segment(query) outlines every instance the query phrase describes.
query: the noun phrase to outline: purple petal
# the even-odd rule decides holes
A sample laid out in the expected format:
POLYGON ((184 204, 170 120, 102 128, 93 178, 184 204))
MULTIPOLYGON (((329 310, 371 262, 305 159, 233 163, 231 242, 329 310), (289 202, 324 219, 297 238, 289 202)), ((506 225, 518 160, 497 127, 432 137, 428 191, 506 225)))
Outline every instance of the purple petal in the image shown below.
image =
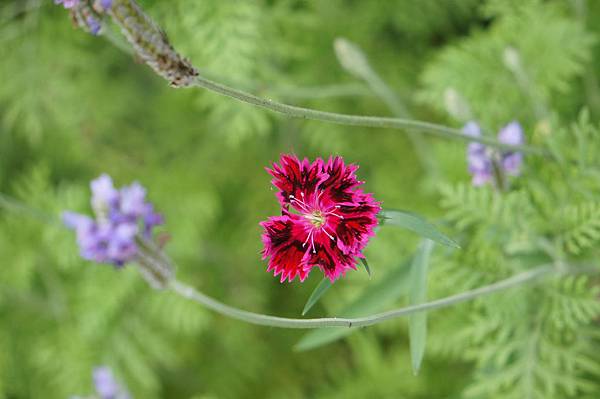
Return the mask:
POLYGON ((472 185, 477 187, 485 184, 491 181, 492 179, 492 175, 490 174, 480 173, 482 174, 474 174, 472 178, 472 185))
POLYGON ((502 167, 506 173, 515 176, 520 174, 520 170, 523 160, 523 154, 517 152, 513 153, 506 154, 501 160, 502 164, 502 167))
POLYGON ((463 132, 467 135, 468 135, 472 137, 477 137, 481 136, 481 130, 479 125, 475 122, 473 121, 469 121, 463 128, 463 132))
POLYGON ((510 145, 520 145, 524 143, 524 138, 523 131, 521 126, 517 121, 513 121, 501 129, 498 135, 498 140, 502 143, 510 145))
POLYGON ((93 370, 93 378, 96 391, 100 398, 101 399, 127 399, 130 397, 121 387, 116 380, 111 370, 107 367, 99 367, 93 370))
POLYGON ((57 4, 62 4, 65 9, 69 9, 74 7, 78 5, 80 1, 81 0, 54 0, 54 3, 57 4))
POLYGON ((71 229, 78 230, 84 228, 88 228, 93 225, 93 221, 90 217, 73 212, 66 211, 62 213, 61 218, 64 225, 71 229))
POLYGON ((98 35, 101 29, 101 24, 99 20, 94 17, 90 15, 90 16, 87 17, 86 22, 90 32, 93 35, 98 35))
POLYGON ((101 0, 100 3, 101 7, 105 10, 111 9, 113 0, 101 0))
POLYGON ((164 219, 162 215, 154 212, 153 206, 151 204, 147 204, 147 208, 144 217, 144 234, 148 239, 151 235, 152 229, 156 226, 164 224, 164 219))
POLYGON ((115 226, 114 231, 112 233, 112 238, 119 241, 123 242, 128 241, 134 241, 138 229, 136 224, 124 223, 115 226))
POLYGON ((135 182, 129 186, 123 187, 120 192, 121 196, 120 210, 124 215, 140 216, 145 213, 146 207, 145 201, 146 191, 139 183, 135 182))
MULTIPOLYGON (((492 160, 488 151, 487 147, 483 144, 475 142, 470 142, 467 149, 467 156, 468 170, 472 177, 472 184, 475 186, 480 186, 488 182, 492 179, 493 171, 492 160)), ((472 137, 481 137, 481 130, 479 126, 476 122, 469 122, 464 126, 463 131, 466 134, 472 137)))
POLYGON ((101 176, 94 180, 90 183, 92 194, 92 205, 96 211, 96 209, 102 209, 110 207, 114 205, 117 201, 119 197, 118 191, 114 188, 112 179, 106 174, 102 174, 101 176))

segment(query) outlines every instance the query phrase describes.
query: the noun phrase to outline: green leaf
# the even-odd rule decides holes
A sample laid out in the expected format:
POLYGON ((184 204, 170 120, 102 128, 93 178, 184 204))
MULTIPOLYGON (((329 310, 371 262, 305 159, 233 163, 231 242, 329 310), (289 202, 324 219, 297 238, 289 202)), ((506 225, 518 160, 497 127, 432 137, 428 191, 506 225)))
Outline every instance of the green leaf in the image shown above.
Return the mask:
POLYGON ((366 258, 359 258, 361 262, 364 266, 369 276, 370 278, 372 274, 366 258))
MULTIPOLYGON (((411 259, 409 258, 397 267, 388 272, 378 283, 370 285, 361 293, 361 295, 343 309, 340 313, 341 317, 356 317, 378 311, 391 304, 404 295, 408 293, 409 287, 409 278, 411 259)), ((356 331, 356 328, 327 328, 323 329, 317 329, 310 332, 303 336, 301 340, 295 345, 295 350, 302 351, 313 349, 344 337, 356 331)))
POLYGON ((303 317, 316 303, 320 298, 332 285, 331 281, 325 277, 317 286, 313 291, 303 309, 302 313, 303 317))
POLYGON ((407 229, 423 237, 434 241, 440 244, 454 248, 461 248, 457 243, 440 232, 437 229, 434 225, 428 222, 421 216, 407 211, 397 210, 385 210, 381 212, 383 217, 382 225, 390 225, 402 228, 407 229))
MULTIPOLYGON (((427 281, 427 277, 430 254, 434 245, 433 241, 425 239, 420 246, 411 266, 409 301, 410 305, 417 305, 426 302, 427 281)), ((425 350, 427 331, 427 312, 419 312, 409 316, 409 327, 410 349, 412 362, 412 366, 414 374, 418 374, 424 354, 425 350)))

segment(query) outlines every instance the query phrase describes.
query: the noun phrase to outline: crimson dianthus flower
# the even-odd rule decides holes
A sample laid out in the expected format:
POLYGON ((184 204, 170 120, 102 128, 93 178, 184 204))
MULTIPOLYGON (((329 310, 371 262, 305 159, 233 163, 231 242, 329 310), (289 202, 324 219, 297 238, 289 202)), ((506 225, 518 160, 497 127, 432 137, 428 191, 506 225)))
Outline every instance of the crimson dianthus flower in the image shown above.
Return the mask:
POLYGON ((273 271, 275 276, 280 275, 280 281, 292 281, 297 275, 302 282, 314 267, 318 267, 332 282, 344 274, 349 269, 356 269, 358 258, 364 258, 362 251, 374 233, 374 229, 378 223, 377 215, 381 208, 370 193, 364 193, 358 186, 364 183, 356 179, 355 171, 359 168, 354 164, 346 165, 341 157, 333 157, 326 162, 319 158, 311 163, 305 158, 302 162, 295 156, 283 154, 279 164, 274 163, 272 169, 266 169, 273 176, 272 184, 279 189, 277 196, 282 207, 282 216, 271 217, 260 225, 265 229, 262 238, 264 244, 263 259, 269 259, 267 271, 273 271))

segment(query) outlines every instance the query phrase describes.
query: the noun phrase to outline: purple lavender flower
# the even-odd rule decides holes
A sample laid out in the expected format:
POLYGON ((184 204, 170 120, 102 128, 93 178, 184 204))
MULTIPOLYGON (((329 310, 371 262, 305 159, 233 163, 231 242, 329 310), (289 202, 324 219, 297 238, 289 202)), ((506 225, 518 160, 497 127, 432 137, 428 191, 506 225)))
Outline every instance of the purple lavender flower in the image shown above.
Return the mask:
MULTIPOLYGON (((515 176, 519 175, 523 159, 523 154, 515 151, 498 151, 477 142, 471 142, 468 146, 467 153, 468 169, 472 176, 472 184, 475 186, 480 186, 493 180, 494 174, 494 167, 498 168, 499 172, 503 172, 509 175, 515 176)), ((524 142, 524 136, 522 128, 518 122, 513 121, 501 129, 497 136, 500 143, 511 145, 522 145, 524 142)), ((476 122, 471 121, 464 126, 463 131, 466 135, 474 137, 481 137, 481 130, 479 126, 476 122)))
POLYGON ((109 263, 120 266, 135 259, 138 253, 136 241, 137 236, 141 234, 149 240, 152 235, 152 229, 156 226, 163 224, 163 219, 161 215, 154 212, 153 206, 145 200, 146 190, 137 182, 118 190, 114 188, 112 180, 108 175, 104 174, 90 183, 92 194, 91 204, 95 215, 95 219, 72 212, 63 212, 63 221, 66 226, 75 230, 80 251, 80 255, 85 259, 101 263, 109 263))
POLYGON ((57 4, 62 4, 65 9, 69 9, 74 7, 78 5, 80 1, 81 0, 54 0, 54 3, 57 4))
POLYGON ((105 366, 94 369, 93 374, 93 378, 96 391, 100 399, 129 399, 130 397, 128 393, 124 390, 116 380, 111 370, 105 366))

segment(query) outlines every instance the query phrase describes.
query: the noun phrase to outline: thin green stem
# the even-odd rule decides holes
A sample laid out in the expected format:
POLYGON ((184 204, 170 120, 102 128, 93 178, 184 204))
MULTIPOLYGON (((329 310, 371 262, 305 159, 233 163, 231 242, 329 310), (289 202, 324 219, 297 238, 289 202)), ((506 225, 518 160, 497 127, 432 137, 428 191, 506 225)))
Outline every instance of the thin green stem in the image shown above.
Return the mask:
MULTIPOLYGON (((380 323, 388 320, 402 317, 420 312, 440 309, 522 285, 548 276, 581 273, 598 273, 600 269, 594 266, 585 265, 576 267, 559 262, 551 265, 545 265, 523 272, 501 281, 475 289, 429 302, 358 318, 327 318, 305 319, 287 318, 261 314, 247 311, 224 304, 175 279, 170 280, 165 287, 175 293, 198 303, 222 315, 253 324, 282 328, 307 329, 335 327, 364 327, 380 323)), ((19 201, 0 193, 0 206, 9 210, 27 214, 39 220, 52 223, 57 220, 52 216, 23 204, 19 201)), ((169 262, 163 255, 155 251, 153 258, 157 262, 164 264, 166 269, 171 269, 169 262)))
POLYGON ((18 213, 25 214, 33 218, 48 224, 60 224, 60 220, 54 215, 50 214, 29 206, 18 200, 0 192, 0 209, 5 209, 12 212, 18 213))
POLYGON ((465 134, 460 130, 441 125, 417 120, 397 118, 351 115, 322 111, 290 105, 264 98, 224 85, 201 76, 198 76, 195 81, 195 86, 203 88, 234 99, 291 117, 314 120, 346 125, 396 129, 408 129, 447 138, 459 139, 468 142, 476 141, 492 147, 531 154, 549 156, 548 152, 540 148, 524 145, 517 146, 504 144, 486 136, 473 137, 465 134))
MULTIPOLYGON (((501 281, 462 293, 421 304, 400 308, 385 312, 358 318, 326 318, 306 319, 286 318, 255 313, 247 311, 227 305, 212 298, 181 282, 174 280, 169 284, 169 288, 175 293, 198 303, 222 315, 253 324, 282 328, 305 329, 336 327, 363 327, 425 311, 430 311, 447 307, 511 288, 523 285, 548 276, 568 273, 579 272, 579 269, 571 269, 549 265, 545 265, 518 274, 501 281)), ((582 272, 590 268, 582 268, 582 272)))
POLYGON ((373 95, 368 88, 361 84, 332 84, 313 87, 295 87, 291 86, 273 87, 266 87, 264 91, 277 96, 290 99, 318 99, 338 97, 373 97, 373 95))

